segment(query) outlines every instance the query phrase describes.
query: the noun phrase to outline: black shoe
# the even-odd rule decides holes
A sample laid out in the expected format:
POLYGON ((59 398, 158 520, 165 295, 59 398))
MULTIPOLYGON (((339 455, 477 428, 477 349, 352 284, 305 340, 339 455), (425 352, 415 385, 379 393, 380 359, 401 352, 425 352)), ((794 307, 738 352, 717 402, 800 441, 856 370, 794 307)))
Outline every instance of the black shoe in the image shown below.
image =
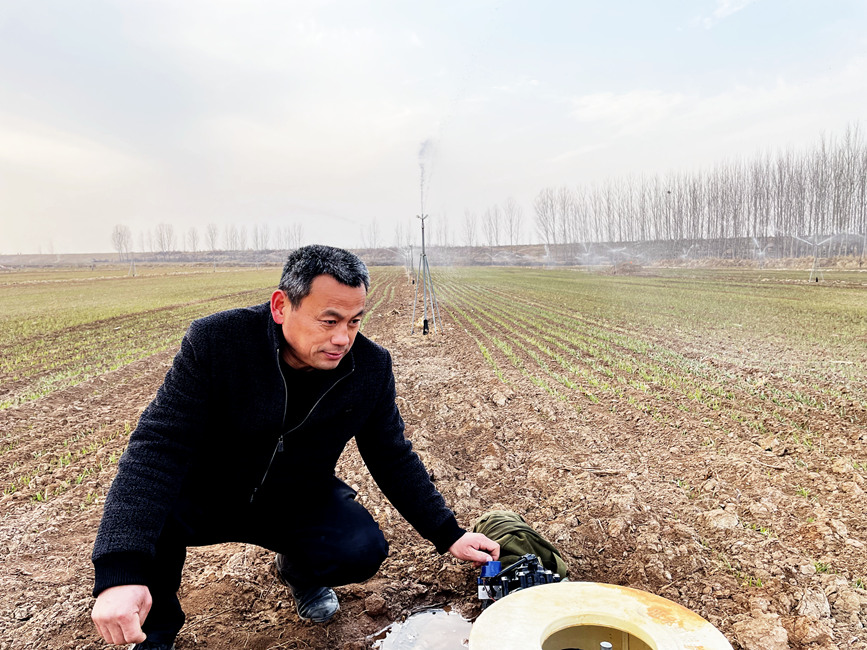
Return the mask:
POLYGON ((290 589, 294 599, 299 617, 303 620, 309 620, 315 623, 323 623, 331 619, 339 609, 339 602, 334 590, 326 587, 317 587, 301 590, 297 590, 290 585, 290 589))
POLYGON ((284 555, 278 553, 275 558, 275 563, 278 577, 282 583, 289 588, 295 601, 296 607, 299 617, 303 620, 307 620, 317 623, 322 623, 331 619, 339 609, 339 603, 335 591, 326 587, 314 587, 303 589, 298 589, 289 582, 284 574, 287 563, 284 555))
POLYGON ((172 643, 166 643, 158 641, 152 641, 146 640, 145 642, 137 644, 131 647, 131 650, 175 650, 175 645, 172 643))

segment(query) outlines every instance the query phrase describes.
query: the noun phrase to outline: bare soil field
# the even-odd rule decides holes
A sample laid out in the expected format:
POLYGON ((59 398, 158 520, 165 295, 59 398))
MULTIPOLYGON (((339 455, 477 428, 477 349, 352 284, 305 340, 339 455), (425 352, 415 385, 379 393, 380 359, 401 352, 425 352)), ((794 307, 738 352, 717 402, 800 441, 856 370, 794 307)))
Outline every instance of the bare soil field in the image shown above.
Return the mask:
MULTIPOLYGON (((726 385, 720 408, 660 384, 650 399, 638 384, 624 384, 621 391, 594 390, 591 399, 579 392, 553 391, 533 369, 540 363, 531 348, 495 348, 474 328, 472 300, 443 280, 443 335, 409 335, 413 287, 403 276, 390 274, 362 331, 393 353, 399 402, 409 438, 465 528, 491 508, 515 510, 560 548, 570 568, 570 579, 612 583, 646 590, 682 604, 714 623, 737 648, 867 648, 867 516, 864 511, 867 470, 867 419, 864 377, 810 373, 813 361, 805 351, 768 338, 739 354, 739 341, 635 325, 657 348, 720 373, 707 381, 726 385), (776 406, 751 388, 764 386, 783 404, 776 406), (765 409, 770 414, 761 427, 749 425, 765 409), (811 436, 792 437, 797 424, 811 436), (785 380, 773 368, 789 368, 785 380)), ((9 489, 0 502, 0 649, 59 648, 90 650, 104 647, 90 621, 92 577, 90 554, 104 499, 132 427, 160 384, 173 356, 170 351, 154 354, 76 384, 0 410, 0 479, 9 489)), ((377 576, 364 584, 337 588, 342 610, 325 626, 300 622, 288 592, 274 576, 272 554, 253 545, 232 544, 190 549, 180 592, 188 620, 177 641, 178 649, 369 648, 378 631, 415 611, 447 603, 471 618, 479 614, 473 567, 441 555, 415 533, 382 496, 351 446, 341 459, 337 474, 359 490, 359 498, 375 516, 391 544, 391 554, 377 576)), ((841 365, 867 363, 867 340, 841 365)))

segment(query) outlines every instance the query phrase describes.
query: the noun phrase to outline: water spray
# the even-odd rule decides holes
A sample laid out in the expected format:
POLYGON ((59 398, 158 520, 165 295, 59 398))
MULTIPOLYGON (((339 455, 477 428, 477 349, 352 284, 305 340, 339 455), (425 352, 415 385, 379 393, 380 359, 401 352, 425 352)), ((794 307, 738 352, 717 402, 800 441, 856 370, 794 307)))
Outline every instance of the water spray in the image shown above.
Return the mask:
POLYGON ((759 265, 760 269, 764 268, 766 253, 769 248, 773 246, 772 242, 767 243, 763 248, 755 237, 751 237, 755 247, 754 252, 755 255, 759 261, 759 265))
POLYGON ((828 237, 820 242, 817 234, 811 237, 812 241, 793 235, 793 238, 797 240, 810 245, 813 247, 814 257, 812 266, 809 278, 809 282, 819 282, 820 280, 824 280, 823 270, 818 265, 818 251, 819 247, 833 240, 835 236, 828 237))
POLYGON ((421 215, 425 215, 425 196, 426 190, 430 183, 430 179, 433 170, 429 169, 426 175, 426 165, 432 168, 434 150, 434 139, 428 139, 421 143, 418 155, 418 159, 420 171, 420 199, 421 215))
POLYGON ((575 257, 581 259, 580 264, 585 267, 589 267, 591 262, 592 249, 592 245, 582 241, 583 242, 579 242, 583 249, 583 252, 578 253, 575 257))
POLYGON ((613 272, 616 276, 617 272, 617 258, 619 254, 629 249, 627 247, 623 247, 615 249, 610 247, 606 246, 610 254, 610 258, 613 266, 613 272))

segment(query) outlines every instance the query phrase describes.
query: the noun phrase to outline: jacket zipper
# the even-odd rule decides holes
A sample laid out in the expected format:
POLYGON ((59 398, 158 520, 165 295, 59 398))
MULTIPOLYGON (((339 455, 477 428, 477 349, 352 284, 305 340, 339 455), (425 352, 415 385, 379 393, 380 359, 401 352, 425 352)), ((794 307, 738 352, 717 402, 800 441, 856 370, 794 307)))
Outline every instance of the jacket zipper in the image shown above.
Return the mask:
MULTIPOLYGON (((266 480, 277 454, 284 451, 284 437, 289 435, 304 425, 321 401, 344 379, 354 372, 354 366, 347 373, 336 380, 316 401, 301 422, 291 429, 280 435, 271 457, 258 487, 254 488, 250 498, 252 504, 258 491, 264 484, 266 480)), ((285 377, 280 366, 279 345, 276 349, 277 353, 277 363, 284 386, 284 409, 283 422, 285 422, 288 411, 288 388, 285 377)))

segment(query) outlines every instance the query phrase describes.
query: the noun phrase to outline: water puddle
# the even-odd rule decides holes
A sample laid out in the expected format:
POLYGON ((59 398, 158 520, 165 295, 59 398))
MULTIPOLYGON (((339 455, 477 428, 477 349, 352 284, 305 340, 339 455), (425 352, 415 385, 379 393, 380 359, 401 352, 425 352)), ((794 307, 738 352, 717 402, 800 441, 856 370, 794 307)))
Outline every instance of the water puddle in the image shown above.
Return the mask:
POLYGON ((403 622, 396 622, 369 638, 373 643, 372 648, 379 650, 462 650, 468 647, 468 639, 472 623, 447 607, 443 609, 424 610, 410 616, 403 622))

